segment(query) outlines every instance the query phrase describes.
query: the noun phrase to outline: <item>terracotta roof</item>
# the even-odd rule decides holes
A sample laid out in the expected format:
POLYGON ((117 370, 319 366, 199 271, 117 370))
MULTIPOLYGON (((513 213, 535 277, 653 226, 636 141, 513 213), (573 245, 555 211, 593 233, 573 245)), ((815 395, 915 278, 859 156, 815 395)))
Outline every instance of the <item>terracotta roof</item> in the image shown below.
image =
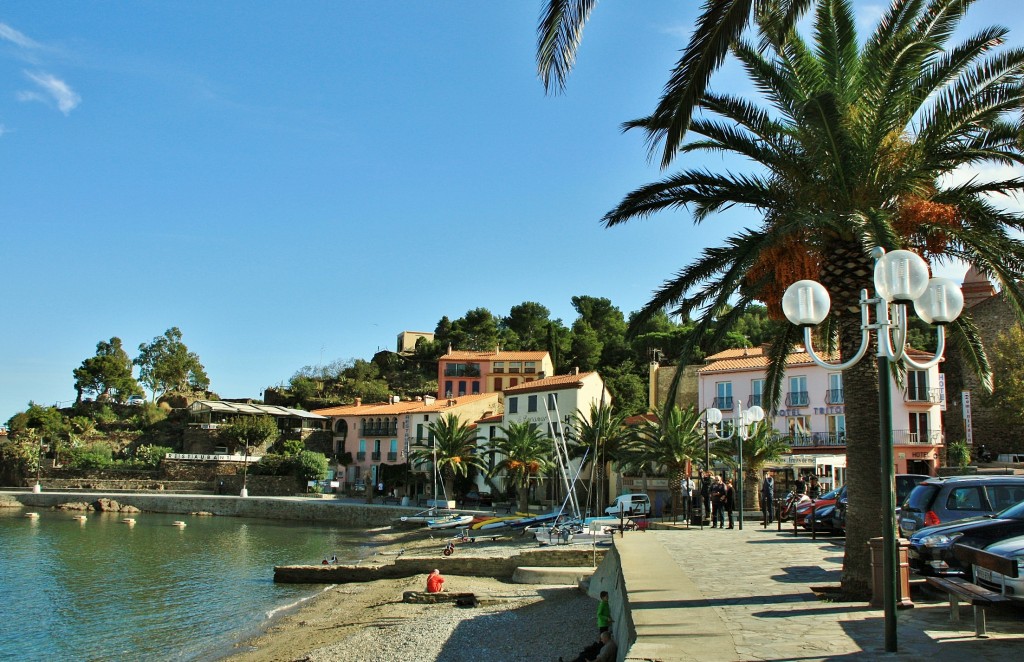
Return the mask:
POLYGON ((704 362, 714 361, 724 359, 763 355, 765 348, 759 347, 727 349, 707 357, 704 362))
POLYGON ((495 398, 500 394, 494 393, 483 393, 463 396, 456 398, 438 398, 429 404, 424 400, 403 400, 397 403, 373 403, 356 405, 354 404, 315 410, 314 413, 326 416, 359 416, 396 415, 410 413, 429 413, 447 410, 459 406, 491 398, 495 398))
MULTIPOLYGON (((770 361, 760 348, 756 348, 757 353, 745 357, 732 354, 727 357, 716 359, 727 353, 723 352, 708 357, 708 364, 698 369, 698 373, 728 372, 735 371, 766 370, 770 361)), ((786 365, 815 365, 810 356, 801 346, 787 356, 786 365)), ((935 354, 907 347, 906 353, 919 362, 931 359, 935 354)), ((816 350, 817 355, 822 359, 828 362, 840 362, 840 356, 838 352, 821 352, 816 350)), ((726 350, 730 353, 743 350, 726 350)))
POLYGON ((503 414, 496 414, 491 416, 490 416, 479 419, 475 422, 478 424, 484 424, 499 423, 503 421, 503 414))
POLYGON ((586 372, 577 374, 559 375, 522 383, 504 389, 503 393, 519 393, 555 389, 561 387, 581 387, 584 379, 588 376, 598 374, 595 372, 586 372))
POLYGON ((500 361, 519 361, 542 360, 549 355, 546 351, 474 351, 454 350, 440 357, 440 361, 449 360, 477 360, 500 361))

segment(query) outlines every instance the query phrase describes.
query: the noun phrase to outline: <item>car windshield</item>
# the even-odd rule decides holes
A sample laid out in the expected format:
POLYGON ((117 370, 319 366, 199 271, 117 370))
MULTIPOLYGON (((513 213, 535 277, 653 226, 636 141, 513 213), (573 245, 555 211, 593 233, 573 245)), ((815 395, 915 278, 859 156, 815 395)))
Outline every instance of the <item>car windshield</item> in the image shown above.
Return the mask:
POLYGON ((931 505, 935 495, 939 490, 939 486, 932 484, 921 484, 914 487, 902 507, 922 512, 927 511, 931 505))
POLYGON ((836 499, 838 495, 842 488, 837 488, 818 497, 819 500, 836 499))
POLYGON ((996 514, 995 517, 999 518, 1020 519, 1024 519, 1024 500, 996 514))

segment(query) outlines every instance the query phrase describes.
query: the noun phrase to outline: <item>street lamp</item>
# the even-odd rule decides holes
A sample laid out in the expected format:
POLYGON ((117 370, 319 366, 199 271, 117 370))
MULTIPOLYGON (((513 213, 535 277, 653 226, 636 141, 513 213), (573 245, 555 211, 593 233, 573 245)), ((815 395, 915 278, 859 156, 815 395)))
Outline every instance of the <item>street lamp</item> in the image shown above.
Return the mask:
POLYGON ((36 462, 36 482, 32 489, 32 493, 41 493, 41 484, 40 480, 41 474, 41 465, 43 458, 44 449, 42 436, 40 436, 36 462))
MULTIPOLYGON (((743 496, 743 442, 750 439, 750 428, 765 419, 765 411, 759 406, 753 406, 745 411, 741 403, 737 403, 737 412, 736 423, 729 435, 716 434, 717 438, 724 440, 731 439, 734 435, 738 440, 738 456, 739 462, 737 488, 739 495, 739 529, 742 530, 743 526, 744 503, 743 496)), ((706 421, 715 418, 720 422, 723 414, 716 408, 712 408, 706 411, 706 421)))
POLYGON ((843 364, 829 364, 817 356, 812 347, 812 329, 827 318, 830 308, 830 297, 822 285, 812 280, 798 281, 787 288, 782 300, 783 313, 792 324, 803 327, 805 349, 814 363, 829 370, 846 370, 859 362, 868 352, 872 330, 877 334, 877 365, 879 384, 880 438, 883 491, 883 506, 885 513, 883 536, 883 599, 886 652, 897 652, 896 621, 896 594, 898 565, 895 530, 895 509, 890 372, 890 362, 901 362, 911 369, 926 370, 941 362, 945 343, 944 326, 957 318, 963 307, 963 295, 956 282, 945 278, 929 278, 928 264, 912 251, 898 250, 887 253, 881 247, 873 249, 875 297, 869 297, 867 289, 862 289, 859 304, 861 311, 861 345, 855 355, 843 364), (919 364, 906 354, 907 326, 908 319, 907 306, 912 303, 921 320, 937 326, 937 348, 933 359, 919 364), (872 305, 875 311, 875 322, 869 321, 872 305))
POLYGON ((243 484, 242 488, 240 492, 240 497, 244 498, 248 498, 247 483, 247 466, 248 462, 249 450, 248 442, 246 439, 245 444, 244 456, 243 473, 243 484))

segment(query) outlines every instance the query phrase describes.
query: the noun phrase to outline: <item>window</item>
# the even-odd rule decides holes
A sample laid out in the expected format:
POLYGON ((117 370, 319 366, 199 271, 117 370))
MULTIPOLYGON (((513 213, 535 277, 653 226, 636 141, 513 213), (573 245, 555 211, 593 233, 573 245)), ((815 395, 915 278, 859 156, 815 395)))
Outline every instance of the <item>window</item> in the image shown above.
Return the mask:
POLYGON ((547 431, 550 438, 554 439, 558 438, 561 431, 560 425, 558 422, 548 423, 547 431))
POLYGON ((948 497, 946 506, 947 510, 981 511, 986 509, 984 507, 979 485, 972 487, 962 487, 951 490, 948 497))
POLYGON ((532 374, 536 372, 536 363, 531 361, 529 362, 524 362, 523 367, 524 365, 523 371, 528 374, 532 374))
POLYGON ((842 379, 842 373, 831 373, 828 375, 829 383, 829 387, 826 396, 826 404, 840 404, 844 403, 844 397, 842 379))
POLYGON ((471 384, 471 390, 472 394, 479 394, 480 392, 480 385, 479 381, 473 381, 471 384))
POLYGON ((467 385, 467 381, 459 381, 458 394, 460 396, 465 396, 467 392, 466 389, 467 385))
POLYGON ((492 368, 492 373, 505 373, 505 362, 494 362, 492 368))
POLYGON ((909 442, 926 443, 930 441, 929 428, 929 416, 927 412, 911 412, 909 415, 909 442))
POLYGON ((516 386, 519 382, 520 381, 516 378, 510 378, 509 383, 509 388, 516 386))
POLYGON ((521 373, 521 362, 509 362, 508 367, 508 373, 521 373))
POLYGON ((798 438, 809 438, 811 434, 810 416, 794 416, 787 418, 787 426, 791 437, 798 438))
POLYGON ((808 406, 809 402, 809 396, 807 390, 807 380, 806 376, 798 376, 789 378, 790 389, 785 402, 788 406, 797 407, 808 406))
POLYGON ((498 392, 502 391, 503 385, 503 378, 494 378, 494 391, 498 392))
POLYGON ((514 414, 518 413, 518 397, 512 397, 507 400, 509 414, 514 414))
POLYGON ((548 394, 547 403, 547 407, 549 411, 555 411, 557 408, 557 393, 548 394))
POLYGON ((927 371, 919 370, 908 370, 906 375, 907 387, 907 399, 910 401, 928 401, 928 390, 927 371))
POLYGON ((445 383, 445 390, 444 388, 445 397, 452 397, 453 391, 453 382, 450 380, 446 380, 445 383))
POLYGON ((716 396, 713 402, 713 407, 725 410, 733 410, 732 386, 732 382, 716 382, 716 396))
POLYGON ((537 412, 537 395, 528 395, 527 412, 537 412))
POLYGON ((366 440, 362 438, 359 442, 359 452, 361 453, 365 453, 366 449, 366 440))
POLYGON ((416 427, 416 438, 417 444, 421 443, 424 437, 423 435, 424 429, 424 425, 420 422, 416 427))
POLYGON ((840 414, 838 415, 831 415, 827 416, 828 434, 828 443, 838 445, 845 444, 846 431, 845 424, 845 415, 840 414))
POLYGON ((764 379, 755 379, 751 381, 751 395, 749 403, 748 401, 748 406, 762 406, 762 399, 765 381, 764 379))

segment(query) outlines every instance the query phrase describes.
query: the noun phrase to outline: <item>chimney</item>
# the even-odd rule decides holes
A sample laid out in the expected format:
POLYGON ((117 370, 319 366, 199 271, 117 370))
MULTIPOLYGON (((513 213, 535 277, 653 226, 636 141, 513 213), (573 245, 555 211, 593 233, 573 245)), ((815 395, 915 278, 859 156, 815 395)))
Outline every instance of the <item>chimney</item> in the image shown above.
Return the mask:
POLYGON ((362 403, 361 402, 361 397, 355 397, 355 405, 356 407, 360 407, 362 403))
POLYGON ((434 396, 426 395, 423 396, 423 401, 426 406, 430 406, 433 405, 436 399, 434 396))

